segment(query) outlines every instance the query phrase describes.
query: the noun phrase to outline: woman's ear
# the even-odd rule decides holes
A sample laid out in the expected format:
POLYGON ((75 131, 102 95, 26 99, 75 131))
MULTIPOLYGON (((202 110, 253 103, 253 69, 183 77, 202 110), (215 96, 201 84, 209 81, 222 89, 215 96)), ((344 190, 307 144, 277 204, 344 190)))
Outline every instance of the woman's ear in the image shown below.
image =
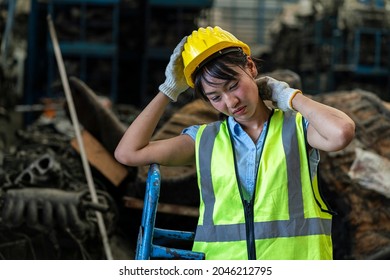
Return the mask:
POLYGON ((258 74, 258 71, 255 63, 250 56, 247 56, 247 66, 253 78, 256 78, 258 74))

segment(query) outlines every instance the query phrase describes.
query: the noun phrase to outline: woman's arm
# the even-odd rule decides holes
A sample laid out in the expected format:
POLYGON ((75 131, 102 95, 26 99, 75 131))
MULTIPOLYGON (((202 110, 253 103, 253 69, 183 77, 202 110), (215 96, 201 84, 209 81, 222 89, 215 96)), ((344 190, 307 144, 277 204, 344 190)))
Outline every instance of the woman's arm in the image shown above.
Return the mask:
POLYGON ((188 88, 183 71, 184 66, 181 55, 186 38, 185 36, 174 50, 165 71, 166 80, 159 87, 160 91, 139 115, 128 128, 117 147, 114 154, 116 159, 123 164, 133 166, 148 165, 152 163, 157 163, 163 165, 182 165, 194 162, 194 152, 195 144, 189 135, 181 135, 168 139, 155 141, 151 141, 152 136, 169 102, 177 100, 178 96, 188 88))
POLYGON ((191 163, 194 157, 194 141, 187 135, 182 135, 169 139, 155 141, 151 141, 152 136, 156 128, 158 123, 164 112, 166 107, 171 100, 160 91, 155 97, 137 117, 125 132, 115 151, 115 158, 124 165, 135 166, 147 165, 153 163, 157 163, 163 165, 181 165, 191 163))
POLYGON ((287 112, 293 110, 299 111, 309 123, 307 131, 307 137, 309 145, 314 148, 325 151, 336 151, 345 148, 352 140, 355 134, 355 124, 351 118, 341 111, 335 108, 323 104, 304 96, 300 90, 292 88, 285 82, 276 80, 271 77, 266 76, 256 80, 260 91, 263 90, 265 82, 268 88, 267 93, 264 98, 269 99, 280 109, 287 112))
POLYGON ((301 94, 296 94, 292 100, 292 107, 299 112, 308 120, 309 124, 307 131, 307 137, 309 145, 315 148, 325 151, 336 151, 345 148, 352 140, 355 134, 355 123, 350 117, 343 112, 335 108, 323 104, 313 100, 301 94))

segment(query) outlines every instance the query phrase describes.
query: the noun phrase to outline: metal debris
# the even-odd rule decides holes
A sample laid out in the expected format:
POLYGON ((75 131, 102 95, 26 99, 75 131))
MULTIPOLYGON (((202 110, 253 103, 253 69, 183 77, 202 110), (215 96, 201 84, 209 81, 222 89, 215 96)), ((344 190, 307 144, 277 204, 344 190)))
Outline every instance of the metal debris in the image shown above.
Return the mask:
POLYGON ((69 145, 73 135, 62 134, 67 129, 57 130, 57 126, 56 119, 50 120, 42 118, 27 128, 17 131, 17 141, 1 152, 2 158, 0 162, 0 258, 5 259, 41 258, 46 259, 100 259, 104 256, 99 236, 95 212, 99 211, 104 217, 110 236, 114 234, 117 228, 118 212, 117 204, 108 191, 109 187, 98 172, 94 173, 98 190, 98 203, 92 203, 83 171, 79 154, 69 145), (18 244, 18 254, 10 252, 7 244, 18 244), (70 242, 73 252, 67 251, 70 242), (38 249, 45 254, 37 253, 38 249), (1 243, 5 239, 9 243, 1 243))

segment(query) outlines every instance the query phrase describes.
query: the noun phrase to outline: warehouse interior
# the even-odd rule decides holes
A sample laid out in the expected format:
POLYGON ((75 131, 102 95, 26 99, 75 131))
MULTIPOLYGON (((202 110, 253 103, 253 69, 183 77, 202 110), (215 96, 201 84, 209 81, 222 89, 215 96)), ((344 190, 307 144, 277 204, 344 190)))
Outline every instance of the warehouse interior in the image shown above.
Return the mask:
MULTIPOLYGON (((261 73, 286 81, 292 87, 300 88, 304 94, 347 113, 356 122, 356 138, 345 150, 335 153, 321 153, 320 180, 329 203, 337 213, 333 221, 334 258, 339 260, 390 259, 390 0, 102 0, 0 0, 0 259, 134 259, 141 225, 149 166, 136 168, 124 166, 115 161, 113 155, 116 145, 127 127, 158 91, 158 87, 165 79, 164 72, 172 51, 181 38, 202 26, 219 26, 231 32, 251 47, 252 55, 262 60, 261 73), (69 103, 56 51, 58 44, 73 103, 69 103), (57 42, 50 33, 50 25, 54 28, 57 42)), ((187 166, 171 168, 160 167, 161 183, 155 226, 185 232, 194 232, 197 222, 199 202, 195 167, 187 166)), ((189 93, 170 106, 158 127, 154 139, 163 139, 179 133, 191 124, 213 121, 217 117, 189 93)), ((167 246, 190 248, 189 240, 170 240, 167 246)))

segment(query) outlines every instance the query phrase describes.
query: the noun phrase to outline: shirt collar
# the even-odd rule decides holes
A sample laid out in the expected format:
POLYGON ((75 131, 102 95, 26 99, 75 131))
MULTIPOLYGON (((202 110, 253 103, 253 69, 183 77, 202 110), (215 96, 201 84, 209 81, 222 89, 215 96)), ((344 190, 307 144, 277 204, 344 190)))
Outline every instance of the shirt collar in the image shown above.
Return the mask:
MULTIPOLYGON (((235 117, 229 116, 227 120, 228 126, 229 126, 229 130, 232 132, 233 136, 239 136, 244 132, 241 126, 234 118, 235 117)), ((266 121, 263 126, 263 130, 267 129, 268 121, 266 121)))
POLYGON ((228 123, 230 131, 235 135, 239 136, 242 132, 243 131, 241 125, 231 116, 229 116, 228 119, 228 123))

